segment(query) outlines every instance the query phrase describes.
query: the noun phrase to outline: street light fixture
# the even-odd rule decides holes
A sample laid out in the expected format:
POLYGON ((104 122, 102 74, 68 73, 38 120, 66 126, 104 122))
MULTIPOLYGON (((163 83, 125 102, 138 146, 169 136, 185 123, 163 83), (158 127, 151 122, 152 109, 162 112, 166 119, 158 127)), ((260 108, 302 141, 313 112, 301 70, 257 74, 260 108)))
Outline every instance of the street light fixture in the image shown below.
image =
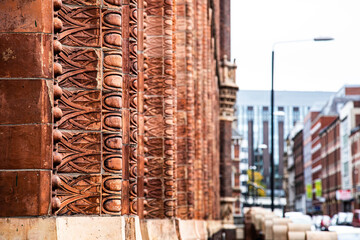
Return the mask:
POLYGON ((283 41, 274 43, 273 45, 272 54, 272 68, 271 89, 271 143, 270 164, 270 177, 271 197, 271 210, 274 211, 274 61, 275 57, 274 50, 276 45, 278 44, 291 43, 309 41, 313 41, 317 42, 322 41, 331 41, 335 39, 331 37, 317 37, 317 38, 301 40, 283 41))

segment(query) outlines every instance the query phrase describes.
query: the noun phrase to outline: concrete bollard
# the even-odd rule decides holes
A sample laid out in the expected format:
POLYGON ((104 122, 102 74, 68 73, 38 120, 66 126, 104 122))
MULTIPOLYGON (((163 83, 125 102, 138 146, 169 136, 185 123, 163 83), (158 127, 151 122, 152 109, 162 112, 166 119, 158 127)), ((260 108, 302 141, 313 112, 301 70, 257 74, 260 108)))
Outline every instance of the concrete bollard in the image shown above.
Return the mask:
POLYGON ((276 240, 287 240, 287 233, 288 229, 287 225, 273 225, 273 239, 276 240))
POLYGON ((309 224, 293 223, 289 223, 287 224, 288 226, 288 231, 291 232, 303 232, 305 233, 307 231, 311 231, 311 225, 309 224))
POLYGON ((265 230, 264 232, 265 240, 273 240, 273 233, 272 229, 273 225, 273 220, 265 220, 265 230))
POLYGON ((324 239, 329 240, 337 240, 337 233, 335 232, 325 232, 311 231, 307 231, 306 234, 306 240, 320 240, 324 239))
MULTIPOLYGON (((288 235, 288 240, 305 240, 306 238, 306 233, 304 232, 298 231, 300 232, 293 232, 289 230, 288 235)), ((319 238, 318 240, 320 240, 319 238)))

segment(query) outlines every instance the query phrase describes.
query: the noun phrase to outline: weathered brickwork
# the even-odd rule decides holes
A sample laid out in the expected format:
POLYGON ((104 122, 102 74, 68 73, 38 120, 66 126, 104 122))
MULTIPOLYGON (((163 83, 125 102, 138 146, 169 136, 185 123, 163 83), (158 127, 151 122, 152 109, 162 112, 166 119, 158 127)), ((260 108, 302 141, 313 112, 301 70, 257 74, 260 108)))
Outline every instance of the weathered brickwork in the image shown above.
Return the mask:
POLYGON ((0 208, 8 204, 12 208, 0 212, 0 216, 77 215, 137 215, 142 219, 174 218, 187 219, 220 219, 220 190, 222 183, 225 197, 231 197, 231 159, 230 155, 232 111, 237 88, 235 84, 235 65, 229 62, 230 27, 229 6, 220 9, 221 1, 193 0, 37 0, 28 6, 35 13, 31 13, 17 0, 6 9, 0 9, 1 19, 7 20, 0 24, 0 69, 0 105, 3 113, 0 117, 0 176, 3 180, 0 189, 0 208), (12 19, 11 10, 26 17, 22 25, 19 19, 12 19), (18 202, 8 201, 9 194, 20 198, 18 202), (11 192, 19 184, 23 190, 11 192), (26 206, 23 211, 18 210, 23 201, 26 206), (228 26, 224 31, 219 31, 220 26, 228 26), (20 174, 15 169, 26 170, 20 174), (26 195, 26 191, 32 191, 32 195, 26 195), (221 41, 225 41, 226 46, 221 46, 221 41), (220 164, 222 177, 220 182, 220 164), (223 32, 224 37, 217 36, 223 32), (30 178, 34 185, 29 184, 30 178))

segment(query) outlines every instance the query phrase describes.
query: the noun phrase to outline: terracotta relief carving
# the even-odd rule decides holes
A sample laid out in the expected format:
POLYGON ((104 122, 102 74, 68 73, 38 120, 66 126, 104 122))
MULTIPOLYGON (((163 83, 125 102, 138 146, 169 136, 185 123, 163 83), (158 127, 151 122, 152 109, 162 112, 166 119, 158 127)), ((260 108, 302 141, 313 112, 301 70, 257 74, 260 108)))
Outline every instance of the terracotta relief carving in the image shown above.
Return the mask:
MULTIPOLYGON (((136 150, 137 161, 136 166, 137 180, 137 196, 136 207, 133 203, 131 209, 136 209, 137 215, 143 220, 145 213, 144 206, 146 202, 144 195, 144 179, 145 167, 144 138, 144 80, 144 37, 144 22, 147 16, 144 12, 144 8, 146 4, 143 0, 137 0, 137 26, 138 24, 137 33, 136 52, 137 56, 138 66, 138 73, 136 81, 133 81, 133 86, 136 86, 137 92, 137 110, 136 120, 138 129, 137 134, 137 142, 138 142, 136 150)), ((136 48, 131 47, 132 51, 136 48)))
POLYGON ((121 91, 123 79, 121 73, 116 71, 104 71, 103 76, 103 88, 104 90, 121 91))
POLYGON ((119 113, 114 112, 110 112, 110 113, 103 114, 103 130, 114 131, 118 131, 121 129, 122 123, 121 114, 119 113))
POLYGON ((143 218, 173 218, 189 219, 216 218, 219 207, 214 202, 219 201, 218 190, 218 147, 217 90, 215 47, 212 41, 211 14, 206 1, 146 0, 131 0, 127 1, 113 0, 65 0, 54 16, 54 47, 55 59, 54 70, 56 78, 54 89, 54 174, 58 179, 53 186, 53 211, 55 215, 84 214, 113 215, 136 214, 143 218))
POLYGON ((82 6, 91 5, 89 6, 94 5, 99 5, 100 0, 63 0, 61 1, 65 4, 72 5, 80 5, 82 6))
MULTIPOLYGON (((24 24, 11 19, 14 26, 4 26, 11 32, 0 33, 7 42, 14 37, 15 44, 25 36, 33 36, 44 51, 28 49, 23 53, 31 59, 39 54, 35 66, 40 62, 46 64, 33 70, 27 67, 18 71, 15 67, 4 77, 17 80, 10 87, 34 80, 33 76, 38 76, 29 96, 42 97, 26 121, 31 125, 44 124, 44 136, 38 135, 42 145, 34 142, 49 164, 51 155, 48 150, 52 151, 52 169, 44 165, 40 170, 47 171, 49 177, 52 170, 52 215, 137 215, 142 218, 216 219, 220 217, 219 170, 220 153, 219 108, 231 117, 233 109, 228 100, 235 101, 236 85, 224 86, 224 80, 234 83, 236 66, 226 61, 220 62, 219 49, 219 5, 221 1, 193 0, 40 0, 27 10, 24 24), (43 38, 53 40, 41 46, 43 38), (32 15, 35 4, 40 10, 32 15), (53 5, 53 12, 48 9, 49 3, 53 5), (30 23, 35 15, 38 22, 30 23), (14 76, 25 71, 25 76, 14 76), (52 126, 52 137, 47 133, 52 126), (42 88, 36 91, 36 83, 42 88), (42 73, 45 65, 47 74, 42 73)), ((16 97, 7 99, 12 94, 6 93, 3 101, 16 101, 16 97)), ((20 114, 5 106, 7 114, 20 114)), ((25 126, 10 126, 28 131, 32 129, 25 126)), ((28 154, 22 154, 18 159, 28 158, 28 154)), ((35 157, 30 164, 38 164, 35 157)), ((11 163, 11 169, 17 163, 11 163)))
POLYGON ((119 7, 121 6, 121 2, 123 1, 120 0, 105 0, 103 1, 105 6, 112 7, 119 7))
POLYGON ((102 9, 102 35, 103 57, 102 112, 103 123, 102 134, 103 151, 102 155, 103 165, 103 170, 112 175, 103 175, 102 210, 102 214, 118 215, 122 214, 123 209, 126 209, 126 201, 124 201, 122 196, 124 196, 128 190, 123 184, 124 176, 124 161, 126 162, 126 156, 123 151, 124 138, 123 137, 124 120, 123 109, 123 91, 124 83, 122 44, 122 15, 120 6, 113 9, 102 9))
POLYGON ((63 114, 61 118, 57 123, 58 127, 62 129, 73 130, 100 130, 100 121, 101 123, 100 112, 101 107, 100 98, 100 91, 75 91, 63 90, 62 98, 58 100, 59 106, 63 114))
POLYGON ((138 196, 138 152, 137 148, 138 140, 138 111, 137 113, 138 105, 138 81, 137 50, 137 46, 138 38, 137 40, 138 14, 138 2, 135 0, 131 0, 129 6, 129 43, 128 47, 129 65, 129 86, 128 84, 129 92, 130 124, 130 156, 129 163, 130 199, 130 213, 137 214, 138 196))
POLYGON ((186 48, 186 103, 186 118, 187 122, 186 129, 186 156, 187 176, 186 180, 187 186, 187 210, 188 208, 187 217, 191 220, 194 216, 194 193, 195 189, 194 184, 194 175, 193 173, 195 157, 195 92, 195 77, 196 73, 194 67, 195 61, 194 55, 195 51, 194 47, 195 41, 194 42, 195 26, 194 28, 195 18, 194 10, 195 8, 194 1, 186 1, 185 11, 186 21, 186 30, 185 34, 186 48))
POLYGON ((72 7, 64 4, 59 12, 59 18, 62 23, 62 30, 59 34, 59 40, 62 44, 70 46, 89 47, 100 47, 100 8, 96 7, 72 7))
POLYGON ((55 41, 59 40, 58 54, 55 58, 58 69, 57 79, 61 93, 56 103, 58 108, 56 127, 60 130, 53 130, 56 136, 54 159, 57 159, 58 165, 55 170, 61 180, 61 184, 54 187, 54 203, 60 203, 60 209, 52 209, 56 215, 73 214, 103 214, 120 215, 124 207, 122 206, 124 191, 130 191, 123 185, 124 160, 130 157, 122 152, 124 143, 123 130, 124 124, 130 119, 124 119, 123 106, 124 108, 123 95, 124 79, 122 54, 123 50, 121 5, 116 1, 107 1, 103 8, 98 1, 66 0, 59 10, 57 19, 54 24, 59 33, 55 35, 55 41), (80 175, 73 179, 64 173, 79 173, 80 175), (75 206, 80 205, 90 205, 85 209, 75 206), (89 173, 105 173, 95 176, 89 173), (85 189, 81 191, 74 191, 79 188, 85 189), (106 5, 113 8, 108 10, 106 5), (69 202, 68 199, 77 199, 69 202))
POLYGON ((122 24, 121 17, 122 19, 121 13, 119 8, 119 11, 111 10, 103 10, 102 13, 102 30, 103 46, 106 47, 114 49, 121 49, 122 47, 121 25, 122 24))
POLYGON ((100 147, 100 134, 96 133, 76 133, 62 132, 62 137, 58 144, 57 143, 58 152, 61 156, 62 160, 60 164, 56 167, 58 172, 71 173, 99 173, 101 164, 100 147))
POLYGON ((93 89, 98 88, 100 80, 100 73, 99 71, 101 55, 99 50, 95 49, 87 49, 66 47, 62 47, 61 51, 56 58, 62 69, 62 74, 58 76, 57 80, 60 86, 66 88, 72 88, 93 89))
POLYGON ((122 180, 120 176, 109 176, 103 175, 102 180, 103 178, 102 187, 102 209, 103 213, 114 215, 120 215, 121 211, 121 196, 122 184, 122 180))
POLYGON ((80 175, 76 177, 64 175, 59 176, 60 181, 56 184, 56 188, 55 193, 57 197, 61 202, 59 209, 54 213, 57 215, 63 215, 86 214, 100 214, 100 201, 101 179, 101 175, 80 175))

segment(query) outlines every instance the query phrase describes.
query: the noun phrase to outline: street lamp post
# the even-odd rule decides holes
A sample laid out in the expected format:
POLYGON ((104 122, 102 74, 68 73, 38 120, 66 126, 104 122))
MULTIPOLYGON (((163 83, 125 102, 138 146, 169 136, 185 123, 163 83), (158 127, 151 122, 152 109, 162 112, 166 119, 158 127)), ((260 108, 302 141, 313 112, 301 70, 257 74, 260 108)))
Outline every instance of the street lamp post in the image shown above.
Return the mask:
POLYGON ((274 50, 276 45, 278 44, 289 43, 299 42, 310 41, 316 41, 314 42, 323 41, 330 41, 334 40, 334 38, 326 37, 319 37, 317 38, 302 40, 285 41, 277 42, 273 44, 272 53, 272 68, 271 89, 271 100, 270 98, 271 106, 271 145, 270 166, 270 177, 271 197, 271 210, 274 211, 274 66, 275 54, 274 50))
POLYGON ((252 172, 252 196, 253 202, 252 204, 254 207, 255 203, 255 183, 254 174, 254 170, 256 170, 256 166, 255 165, 251 165, 253 166, 250 166, 250 168, 252 172))

